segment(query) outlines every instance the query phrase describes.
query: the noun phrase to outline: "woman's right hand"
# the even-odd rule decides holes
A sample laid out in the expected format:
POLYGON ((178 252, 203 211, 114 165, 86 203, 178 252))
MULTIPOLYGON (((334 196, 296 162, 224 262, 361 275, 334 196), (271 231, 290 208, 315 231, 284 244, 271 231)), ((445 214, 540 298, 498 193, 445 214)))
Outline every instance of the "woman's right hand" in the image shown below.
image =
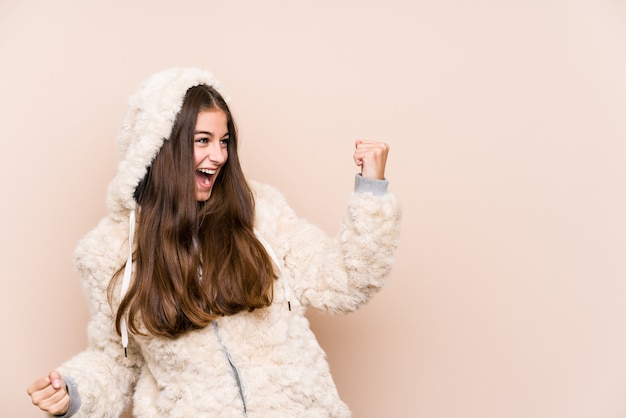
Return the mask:
POLYGON ((70 397, 68 393, 66 384, 58 372, 52 371, 49 375, 41 378, 32 383, 28 388, 28 393, 31 397, 33 404, 37 406, 42 410, 54 415, 62 415, 66 413, 70 404, 70 397))

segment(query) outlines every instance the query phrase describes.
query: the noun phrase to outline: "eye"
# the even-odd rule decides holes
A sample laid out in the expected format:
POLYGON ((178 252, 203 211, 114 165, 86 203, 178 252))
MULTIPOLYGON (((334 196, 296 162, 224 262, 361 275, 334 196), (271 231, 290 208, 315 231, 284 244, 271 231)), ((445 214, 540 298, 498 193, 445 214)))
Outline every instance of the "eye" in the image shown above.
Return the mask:
POLYGON ((220 142, 223 146, 227 146, 229 144, 230 140, 230 138, 228 137, 221 139, 220 142))
POLYGON ((197 138, 193 141, 196 143, 203 144, 207 144, 209 141, 210 140, 206 137, 200 137, 202 138, 197 138))

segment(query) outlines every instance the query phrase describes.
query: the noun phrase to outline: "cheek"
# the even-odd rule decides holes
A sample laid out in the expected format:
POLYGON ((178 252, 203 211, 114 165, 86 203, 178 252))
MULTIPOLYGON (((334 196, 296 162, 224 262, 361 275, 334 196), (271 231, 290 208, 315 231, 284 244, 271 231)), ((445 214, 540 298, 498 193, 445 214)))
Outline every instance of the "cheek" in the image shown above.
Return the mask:
POLYGON ((194 166, 198 166, 198 164, 202 161, 203 157, 202 153, 197 150, 195 150, 194 153, 194 166))

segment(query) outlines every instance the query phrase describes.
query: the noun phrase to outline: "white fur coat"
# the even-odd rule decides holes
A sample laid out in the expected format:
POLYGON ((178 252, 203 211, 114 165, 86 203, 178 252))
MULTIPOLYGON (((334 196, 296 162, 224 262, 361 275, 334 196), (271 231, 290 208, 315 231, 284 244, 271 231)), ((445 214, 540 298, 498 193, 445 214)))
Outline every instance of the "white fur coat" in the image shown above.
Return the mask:
MULTIPOLYGON (((160 106, 149 101, 150 95, 164 94, 158 89, 165 85, 169 90, 181 76, 150 81, 133 100, 121 139, 125 157, 109 190, 109 214, 79 243, 75 255, 76 265, 82 276, 92 315, 88 330, 90 346, 58 368, 62 376, 72 378, 82 403, 75 417, 118 417, 132 399, 135 417, 246 417, 250 418, 287 417, 349 417, 349 409, 339 398, 323 352, 315 338, 304 315, 307 306, 334 313, 350 312, 367 302, 381 287, 391 268, 399 233, 399 209, 395 196, 391 194, 352 193, 336 240, 329 238, 322 231, 296 216, 280 194, 270 186, 252 183, 256 204, 255 227, 276 255, 282 272, 274 286, 274 299, 271 307, 220 318, 206 328, 190 332, 176 339, 131 335, 127 358, 114 327, 114 311, 107 298, 107 287, 113 274, 123 265, 128 254, 128 213, 134 206, 132 191, 145 172, 145 162, 150 160, 160 148, 150 142, 163 141, 162 132, 146 135, 147 126, 140 123, 152 106, 160 106), (291 292, 291 312, 285 298, 285 279, 291 292)), ((191 84, 185 79, 177 90, 184 93, 191 84)), ((198 82, 210 82, 206 73, 199 73, 198 82)), ((117 307, 119 297, 112 302, 117 307)), ((172 103, 163 103, 165 109, 172 103)))

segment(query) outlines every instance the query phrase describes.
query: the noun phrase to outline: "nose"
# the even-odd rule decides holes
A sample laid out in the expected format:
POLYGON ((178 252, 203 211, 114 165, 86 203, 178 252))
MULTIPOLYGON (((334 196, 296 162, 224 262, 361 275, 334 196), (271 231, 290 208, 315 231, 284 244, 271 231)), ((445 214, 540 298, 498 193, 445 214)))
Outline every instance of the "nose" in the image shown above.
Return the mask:
POLYGON ((212 140, 209 145, 208 150, 207 156, 210 161, 216 164, 223 164, 226 160, 227 151, 218 140, 214 142, 212 140))

